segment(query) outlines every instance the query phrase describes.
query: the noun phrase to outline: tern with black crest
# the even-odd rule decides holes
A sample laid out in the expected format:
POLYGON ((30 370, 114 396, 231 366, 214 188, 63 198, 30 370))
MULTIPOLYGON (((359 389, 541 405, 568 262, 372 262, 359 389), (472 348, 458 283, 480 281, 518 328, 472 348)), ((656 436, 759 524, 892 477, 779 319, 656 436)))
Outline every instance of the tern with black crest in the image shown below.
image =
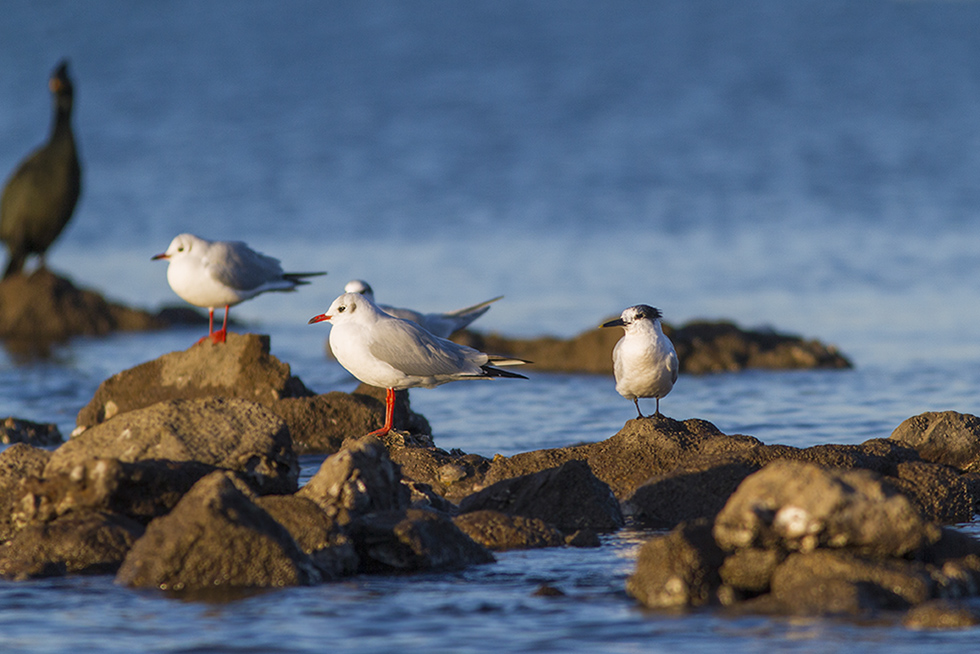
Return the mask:
POLYGON ((660 416, 659 401, 671 391, 678 375, 679 363, 673 344, 663 332, 660 322, 662 315, 657 308, 641 304, 624 309, 620 318, 606 322, 601 327, 622 326, 626 333, 617 343, 613 352, 614 371, 617 392, 624 397, 633 401, 636 406, 639 418, 643 418, 638 402, 638 398, 656 398, 656 416, 660 416))

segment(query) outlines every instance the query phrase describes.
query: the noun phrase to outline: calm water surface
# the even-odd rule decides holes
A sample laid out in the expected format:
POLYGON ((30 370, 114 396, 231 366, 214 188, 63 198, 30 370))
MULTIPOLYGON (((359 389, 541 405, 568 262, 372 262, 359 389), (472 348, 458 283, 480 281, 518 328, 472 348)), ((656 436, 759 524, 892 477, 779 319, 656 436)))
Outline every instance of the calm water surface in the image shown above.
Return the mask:
MULTIPOLYGON (((177 301, 165 282, 164 264, 149 261, 180 231, 241 240, 282 259, 286 269, 331 271, 296 294, 263 296, 232 310, 248 329, 272 335, 272 351, 315 391, 351 390, 356 382, 324 356, 325 326, 307 326, 354 276, 369 280, 384 303, 447 311, 504 293, 478 326, 512 335, 575 335, 636 302, 654 304, 676 325, 695 318, 725 318, 748 327, 771 327, 836 344, 858 364, 854 370, 683 376, 662 407, 672 418, 705 418, 725 431, 798 446, 885 438, 903 419, 927 410, 980 411, 980 318, 978 236, 980 229, 980 3, 869 1, 626 2, 260 2, 256 0, 153 3, 7 0, 0 26, 0 175, 43 139, 50 115, 44 79, 60 56, 70 56, 77 89, 76 128, 85 166, 83 199, 70 226, 50 254, 51 267, 118 300, 152 309, 177 301)), ((623 592, 637 546, 649 535, 626 532, 607 537, 599 549, 503 553, 497 563, 454 574, 355 579, 212 604, 117 588, 104 576, 0 584, 0 652, 396 651, 773 652, 973 650, 980 644, 980 629, 942 634, 910 632, 891 623, 730 617, 711 611, 669 615, 644 613, 623 592), (563 598, 534 596, 542 583, 562 589, 563 598)), ((438 445, 490 456, 605 439, 634 414, 608 377, 534 373, 529 381, 459 384, 412 392, 413 407, 430 419, 438 445)), ((0 405, 4 414, 57 424, 66 435, 103 378, 196 341, 199 329, 72 340, 41 360, 0 353, 0 405)))

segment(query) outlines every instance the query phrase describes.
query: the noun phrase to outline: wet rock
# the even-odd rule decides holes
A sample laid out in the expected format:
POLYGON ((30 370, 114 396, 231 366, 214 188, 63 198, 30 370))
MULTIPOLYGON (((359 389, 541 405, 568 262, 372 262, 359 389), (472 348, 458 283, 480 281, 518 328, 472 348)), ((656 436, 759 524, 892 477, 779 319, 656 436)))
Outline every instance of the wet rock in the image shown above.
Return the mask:
POLYGON ((900 463, 896 466, 895 477, 886 480, 895 488, 906 496, 927 520, 948 524, 970 521, 974 514, 974 496, 968 483, 963 477, 948 466, 918 461, 900 463))
POLYGON ((970 605, 946 600, 933 600, 916 606, 909 610, 903 618, 902 623, 906 628, 922 630, 938 630, 965 629, 980 625, 980 610, 970 605))
POLYGON ((49 522, 67 513, 83 511, 99 511, 124 515, 143 524, 170 511, 184 494, 200 479, 217 468, 193 461, 150 460, 127 463, 115 459, 96 458, 84 460, 67 471, 55 472, 43 478, 26 477, 15 495, 19 498, 12 510, 11 517, 15 524, 21 526, 39 522, 49 522))
POLYGON ((721 583, 719 572, 724 556, 712 537, 711 523, 703 520, 678 526, 668 534, 652 538, 640 548, 634 573, 628 578, 626 588, 628 593, 646 607, 659 609, 702 606, 717 601, 717 593, 721 583))
POLYGON ((314 501, 330 518, 347 525, 355 516, 376 512, 404 509, 410 505, 410 492, 403 484, 398 466, 392 462, 384 445, 376 437, 367 437, 348 442, 345 448, 327 458, 316 473, 296 495, 314 501))
POLYGON ((313 395, 299 380, 291 375, 289 366, 270 355, 270 340, 268 336, 230 333, 225 344, 200 343, 182 351, 173 352, 116 374, 101 383, 92 399, 79 413, 76 421, 79 427, 88 428, 118 415, 168 400, 213 397, 240 398, 268 405, 287 397, 307 397, 313 395))
POLYGON ((933 596, 934 584, 928 569, 920 563, 898 559, 871 559, 840 550, 821 549, 813 552, 791 554, 774 571, 771 582, 773 599, 783 606, 782 614, 809 614, 862 613, 877 609, 904 609, 924 602, 933 596))
POLYGON ((409 509, 398 511, 386 511, 360 516, 349 525, 349 531, 360 560, 362 572, 383 573, 434 570, 451 570, 494 561, 494 557, 487 549, 475 542, 458 528, 449 518, 434 512, 417 509, 409 509))
POLYGON ((208 398, 164 401, 143 409, 127 412, 85 431, 55 450, 45 469, 45 476, 52 476, 60 472, 68 473, 84 461, 94 458, 114 458, 126 463, 149 460, 192 461, 238 472, 260 493, 287 493, 296 491, 299 467, 285 423, 263 405, 239 399, 208 398))
POLYGON ((949 411, 942 412, 927 412, 904 420, 893 432, 889 438, 914 448, 923 460, 950 466, 962 472, 980 472, 980 417, 949 411))
POLYGON ((17 529, 12 516, 15 508, 19 505, 22 494, 20 487, 22 480, 41 475, 51 455, 49 451, 24 444, 15 444, 0 452, 0 543, 9 539, 17 529))
POLYGON ((561 546, 565 544, 564 538, 557 530, 541 520, 508 515, 495 511, 480 510, 458 516, 452 520, 462 531, 475 541, 488 549, 497 551, 561 546))
POLYGON ((64 441, 57 425, 38 423, 12 417, 7 417, 0 425, 0 443, 6 444, 23 443, 39 447, 59 444, 64 441))
MULTIPOLYGON (((682 372, 696 374, 757 368, 769 369, 850 368, 852 363, 833 346, 771 331, 744 330, 729 322, 710 322, 696 321, 676 329, 664 324, 664 330, 673 342, 678 355, 682 372)), ((511 339, 495 334, 484 334, 468 331, 456 335, 453 339, 482 350, 531 360, 535 370, 608 374, 612 373, 612 350, 622 334, 619 330, 592 329, 569 339, 546 337, 531 339, 511 339)))
POLYGON ((309 584, 320 580, 320 574, 309 556, 302 551, 288 531, 254 502, 255 497, 247 486, 229 472, 216 472, 204 478, 193 487, 170 513, 151 522, 143 536, 133 544, 116 576, 117 583, 137 587, 154 587, 166 590, 200 589, 222 587, 278 587, 309 584))
POLYGON ((786 555, 782 550, 746 548, 740 549, 726 557, 719 571, 722 582, 735 589, 749 596, 764 593, 769 591, 772 576, 777 566, 784 560, 786 555))
POLYGON ((586 527, 600 531, 612 531, 624 526, 624 520, 618 503, 608 486, 594 475, 588 464, 582 461, 572 460, 564 463, 557 467, 528 475, 503 480, 463 499, 459 507, 461 513, 483 510, 492 510, 544 521, 565 532, 572 532, 586 527))
POLYGON ((508 458, 498 457, 494 459, 482 483, 487 484, 555 467, 571 460, 586 460, 596 477, 608 484, 617 498, 624 499, 632 495, 636 488, 654 476, 672 471, 686 457, 702 448, 711 447, 713 452, 735 451, 761 444, 757 439, 744 436, 727 436, 707 421, 692 419, 681 422, 662 416, 629 420, 617 434, 601 442, 570 447, 540 450, 518 454, 508 458))
MULTIPOLYGON (((102 382, 92 399, 78 414, 76 434, 115 416, 163 401, 210 397, 239 398, 263 404, 286 422, 298 453, 335 452, 346 438, 362 436, 380 427, 384 418, 384 390, 362 385, 352 394, 334 392, 316 396, 297 378, 291 375, 289 366, 270 354, 270 338, 264 335, 230 333, 225 344, 200 343, 182 351, 173 352, 119 373, 102 382)), ((422 433, 432 433, 425 418, 411 411, 407 391, 399 391, 394 415, 396 427, 422 433)))
POLYGON ((742 483, 716 518, 714 532, 719 545, 729 551, 750 547, 779 548, 789 551, 811 551, 819 547, 847 548, 882 557, 907 555, 935 541, 939 538, 939 529, 924 520, 906 497, 893 491, 877 474, 864 470, 829 470, 813 464, 790 461, 777 461, 749 477, 742 483))
POLYGON ((358 558, 351 541, 337 522, 329 518, 320 506, 311 500, 293 495, 271 495, 255 498, 255 503, 286 528, 302 550, 311 557, 324 580, 355 574, 358 567, 358 558))
POLYGON ((98 293, 76 287, 69 279, 59 276, 44 267, 28 275, 14 275, 0 281, 0 338, 22 345, 29 343, 62 341, 77 335, 103 335, 120 330, 142 330, 157 329, 165 326, 165 322, 148 313, 109 302, 98 293))
POLYGON ((71 574, 110 574, 116 571, 133 544, 143 533, 143 526, 121 515, 102 512, 82 511, 62 516, 50 522, 32 524, 16 532, 13 537, 0 548, 0 576, 15 580, 71 574))

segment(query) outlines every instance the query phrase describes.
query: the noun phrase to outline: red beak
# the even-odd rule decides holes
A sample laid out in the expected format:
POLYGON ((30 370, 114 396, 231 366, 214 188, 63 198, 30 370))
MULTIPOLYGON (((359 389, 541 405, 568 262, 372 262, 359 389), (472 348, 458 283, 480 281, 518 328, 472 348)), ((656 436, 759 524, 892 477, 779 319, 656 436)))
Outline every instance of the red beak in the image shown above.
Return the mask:
POLYGON ((325 321, 329 321, 331 318, 331 316, 326 314, 322 314, 315 316, 308 321, 308 324, 312 324, 325 321))
POLYGON ((167 259, 170 257, 165 253, 161 253, 151 257, 151 260, 154 260, 167 259))

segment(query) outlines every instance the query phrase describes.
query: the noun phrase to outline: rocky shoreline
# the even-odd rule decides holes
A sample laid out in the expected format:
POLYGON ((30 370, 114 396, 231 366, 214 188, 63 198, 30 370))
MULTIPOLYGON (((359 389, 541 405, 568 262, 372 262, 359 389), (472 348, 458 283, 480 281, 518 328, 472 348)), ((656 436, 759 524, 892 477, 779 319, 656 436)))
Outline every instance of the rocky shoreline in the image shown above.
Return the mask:
POLYGON ((972 519, 980 498, 980 418, 951 412, 916 415, 898 426, 890 437, 853 445, 823 445, 807 448, 765 444, 750 435, 725 434, 704 420, 632 419, 618 433, 598 442, 490 458, 435 447, 426 418, 411 411, 407 393, 400 391, 394 431, 383 440, 361 437, 382 424, 383 390, 360 386, 354 393, 313 393, 269 352, 268 336, 230 334, 226 345, 202 344, 149 361, 105 380, 79 415, 71 439, 53 450, 16 443, 0 454, 0 577, 17 580, 69 574, 114 574, 118 584, 221 597, 244 589, 314 584, 354 575, 455 569, 494 561, 493 551, 519 548, 599 545, 599 535, 625 528, 651 530, 626 589, 640 604, 657 610, 712 606, 728 611, 784 615, 894 615, 920 627, 977 622, 974 610, 953 600, 980 594, 980 542, 949 526, 972 519), (308 483, 298 486, 299 453, 330 453, 308 483))

